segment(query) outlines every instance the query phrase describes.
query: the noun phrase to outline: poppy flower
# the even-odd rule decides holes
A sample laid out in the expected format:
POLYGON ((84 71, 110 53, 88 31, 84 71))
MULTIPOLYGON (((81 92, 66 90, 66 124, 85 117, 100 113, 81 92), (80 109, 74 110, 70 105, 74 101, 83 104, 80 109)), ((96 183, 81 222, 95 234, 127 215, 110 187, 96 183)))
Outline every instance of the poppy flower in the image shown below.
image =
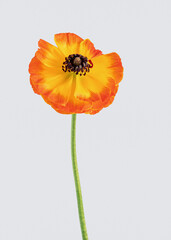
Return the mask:
POLYGON ((95 114, 112 103, 117 92, 119 84, 123 76, 123 69, 120 57, 117 53, 104 54, 99 50, 95 49, 93 43, 88 39, 83 40, 82 38, 72 33, 62 33, 54 35, 54 39, 57 47, 43 40, 39 40, 38 44, 39 48, 31 61, 29 66, 30 82, 35 93, 41 95, 45 102, 49 104, 58 112, 64 114, 73 114, 80 113, 95 114))

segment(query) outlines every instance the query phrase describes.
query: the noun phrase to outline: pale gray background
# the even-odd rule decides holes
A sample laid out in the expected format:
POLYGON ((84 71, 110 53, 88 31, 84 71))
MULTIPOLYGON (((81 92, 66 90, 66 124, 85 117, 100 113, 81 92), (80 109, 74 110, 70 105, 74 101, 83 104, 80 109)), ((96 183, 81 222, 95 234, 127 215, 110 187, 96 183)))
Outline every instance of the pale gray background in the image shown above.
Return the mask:
POLYGON ((121 56, 124 67, 124 77, 114 102, 111 106, 94 116, 82 114, 77 117, 77 146, 78 158, 89 240, 171 240, 171 155, 170 151, 171 135, 171 73, 171 38, 170 34, 171 10, 170 0, 147 0, 143 1, 131 0, 79 1, 37 0, 0 0, 0 82, 0 132, 0 240, 81 240, 70 154, 70 124, 71 116, 58 114, 37 95, 33 93, 29 82, 28 65, 37 48, 37 42, 41 38, 54 44, 53 34, 63 32, 73 32, 84 38, 89 38, 94 42, 95 46, 105 53, 116 51, 121 56))

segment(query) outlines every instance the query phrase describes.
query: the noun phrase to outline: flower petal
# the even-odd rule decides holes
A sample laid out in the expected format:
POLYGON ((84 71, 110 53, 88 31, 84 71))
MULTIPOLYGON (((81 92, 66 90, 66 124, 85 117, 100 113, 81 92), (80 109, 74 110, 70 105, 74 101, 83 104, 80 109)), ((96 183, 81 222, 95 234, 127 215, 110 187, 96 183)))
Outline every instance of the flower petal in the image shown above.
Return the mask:
POLYGON ((89 109, 88 113, 93 114, 97 113, 98 112, 103 108, 109 106, 113 101, 118 89, 118 84, 121 80, 123 75, 123 69, 121 61, 119 57, 116 53, 110 53, 112 54, 103 55, 96 57, 92 60, 93 62, 93 68, 89 70, 91 71, 84 76, 80 77, 80 79, 77 79, 77 82, 74 95, 77 99, 86 101, 91 103, 91 109, 89 109))
POLYGON ((117 53, 109 53, 111 54, 107 54, 95 57, 92 61, 93 63, 93 67, 90 72, 89 75, 93 77, 93 78, 97 78, 104 83, 106 83, 105 82, 107 78, 111 78, 114 80, 115 84, 117 84, 122 80, 123 76, 123 69, 120 57, 119 56, 117 53))
POLYGON ((74 95, 76 83, 77 82, 75 78, 74 77, 71 81, 64 85, 63 86, 63 93, 62 91, 60 92, 61 94, 56 93, 58 92, 53 92, 53 94, 45 95, 43 95, 44 100, 54 108, 57 112, 65 114, 82 113, 87 112, 91 107, 91 103, 80 100, 75 98, 74 95))
POLYGON ((80 43, 80 45, 79 54, 80 54, 87 57, 89 60, 93 58, 102 54, 103 53, 99 50, 95 49, 94 44, 88 39, 86 39, 80 43))
POLYGON ((40 39, 38 43, 39 48, 35 55, 45 66, 50 67, 61 68, 62 64, 63 60, 64 62, 65 57, 59 50, 58 48, 47 42, 41 39, 40 39))
POLYGON ((63 54, 64 54, 66 58, 67 57, 71 54, 75 54, 79 52, 80 43, 84 40, 83 39, 77 35, 72 33, 59 33, 61 34, 56 34, 54 37, 55 42, 58 47, 63 54))
POLYGON ((62 65, 64 58, 64 57, 60 52, 57 47, 54 46, 40 39, 39 44, 39 48, 31 62, 29 66, 30 77, 30 81, 34 91, 38 94, 48 96, 48 98, 52 98, 54 101, 54 97, 59 103, 63 103, 67 101, 69 94, 68 90, 69 91, 71 90, 72 86, 71 81, 73 74, 65 73, 62 70, 62 65), (64 97, 67 96, 67 98, 64 97))
POLYGON ((40 67, 36 74, 31 74, 30 79, 30 81, 34 91, 38 94, 39 94, 47 98, 53 102, 56 102, 60 104, 65 104, 68 102, 73 86, 72 82, 73 78, 72 74, 61 72, 63 71, 59 71, 52 69, 48 69, 47 67, 43 67, 43 71, 42 68, 42 64, 37 61, 40 61, 35 58, 31 62, 30 66, 31 70, 29 71, 33 72, 34 67, 34 63, 38 63, 40 67))
POLYGON ((30 77, 30 82, 35 93, 36 93, 42 96, 46 103, 50 104, 56 111, 65 114, 77 113, 86 112, 89 108, 90 110, 91 105, 89 102, 85 103, 86 102, 75 98, 74 95, 77 77, 74 73, 71 73, 60 71, 53 68, 50 68, 45 65, 36 57, 34 57, 31 62, 29 67, 30 77))
POLYGON ((112 103, 111 98, 115 96, 118 89, 118 84, 117 86, 113 80, 113 79, 110 78, 105 80, 103 85, 102 81, 99 81, 98 78, 95 79, 91 77, 87 75, 87 76, 80 79, 77 79, 77 82, 74 95, 78 100, 83 100, 83 101, 91 103, 91 107, 88 111, 87 113, 94 114, 97 112, 99 112, 102 108, 106 107, 112 103))

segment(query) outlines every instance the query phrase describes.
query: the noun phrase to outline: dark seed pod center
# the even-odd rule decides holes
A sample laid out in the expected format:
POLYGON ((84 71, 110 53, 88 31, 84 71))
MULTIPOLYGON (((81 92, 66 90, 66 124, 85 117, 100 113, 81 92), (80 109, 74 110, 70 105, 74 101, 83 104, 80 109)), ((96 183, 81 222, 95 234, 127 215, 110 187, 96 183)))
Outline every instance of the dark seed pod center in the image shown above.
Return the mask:
POLYGON ((93 67, 93 64, 91 60, 88 60, 88 58, 83 56, 79 54, 72 54, 65 58, 65 62, 63 62, 62 69, 65 72, 75 72, 76 74, 80 73, 80 76, 85 76, 87 72, 88 72, 91 70, 89 69, 93 67))
POLYGON ((77 66, 79 66, 81 63, 81 58, 80 57, 76 57, 73 61, 73 64, 77 66))

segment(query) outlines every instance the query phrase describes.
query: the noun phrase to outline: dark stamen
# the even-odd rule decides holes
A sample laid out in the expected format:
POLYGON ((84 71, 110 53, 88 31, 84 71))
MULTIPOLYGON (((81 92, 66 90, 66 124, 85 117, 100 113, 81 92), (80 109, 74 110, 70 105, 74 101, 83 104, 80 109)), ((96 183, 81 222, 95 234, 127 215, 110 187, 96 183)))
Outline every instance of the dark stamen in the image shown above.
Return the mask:
POLYGON ((79 54, 72 54, 67 57, 65 57, 65 61, 63 62, 62 69, 65 72, 75 72, 75 73, 77 76, 79 72, 80 74, 78 75, 83 76, 81 75, 85 76, 87 72, 88 72, 91 70, 89 69, 93 67, 93 64, 91 60, 88 60, 88 58, 83 56, 79 54))

